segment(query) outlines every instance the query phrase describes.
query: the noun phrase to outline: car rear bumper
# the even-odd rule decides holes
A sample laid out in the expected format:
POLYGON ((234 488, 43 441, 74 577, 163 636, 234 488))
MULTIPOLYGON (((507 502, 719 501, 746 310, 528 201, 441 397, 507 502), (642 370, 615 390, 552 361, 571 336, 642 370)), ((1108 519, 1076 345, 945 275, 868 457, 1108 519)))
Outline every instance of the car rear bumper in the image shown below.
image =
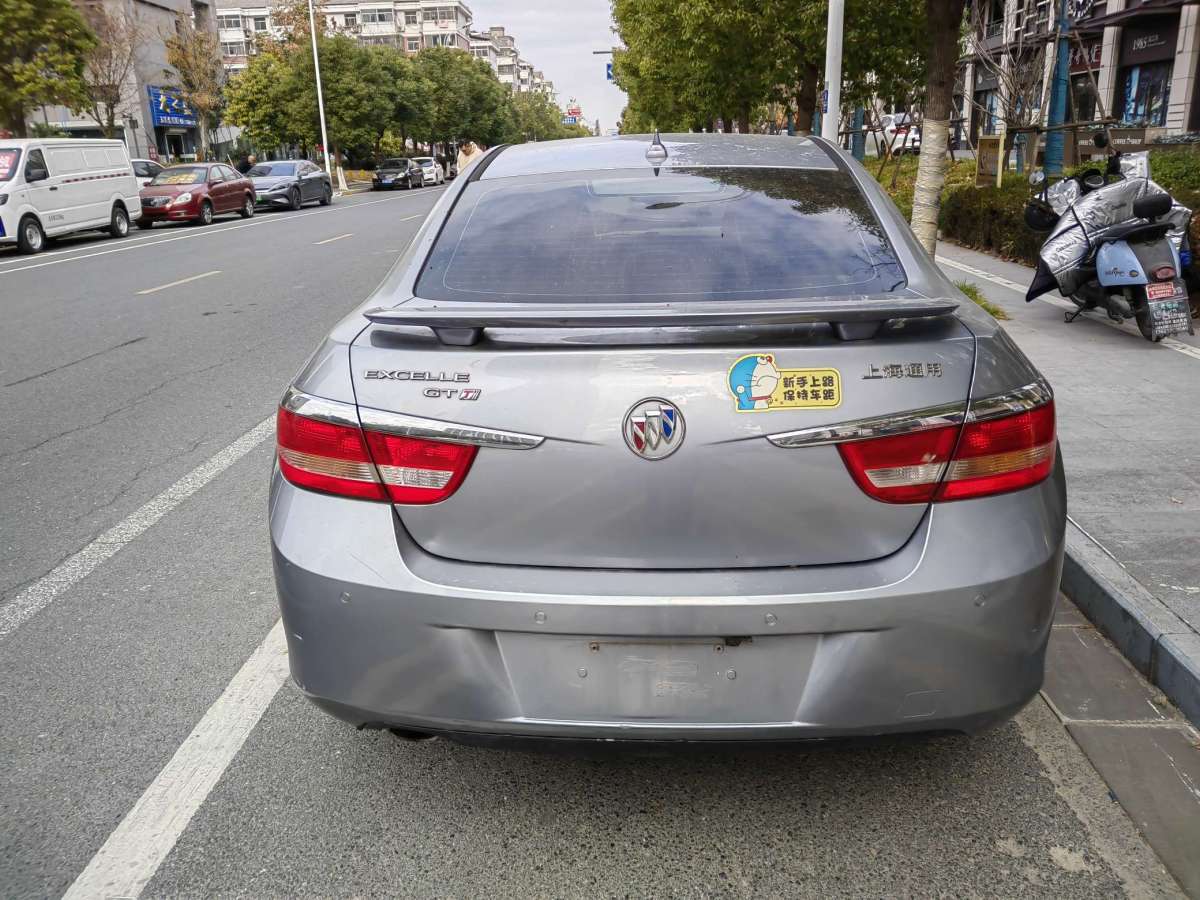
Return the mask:
POLYGON ((1039 690, 1062 562, 1066 494, 1061 462, 1048 482, 1014 494, 935 506, 903 549, 884 559, 855 565, 746 571, 654 572, 536 569, 455 562, 430 556, 412 543, 389 506, 324 496, 294 487, 275 472, 271 494, 271 533, 276 582, 295 682, 321 708, 356 725, 462 735, 615 740, 801 740, 923 731, 978 731, 1014 714, 1039 690))

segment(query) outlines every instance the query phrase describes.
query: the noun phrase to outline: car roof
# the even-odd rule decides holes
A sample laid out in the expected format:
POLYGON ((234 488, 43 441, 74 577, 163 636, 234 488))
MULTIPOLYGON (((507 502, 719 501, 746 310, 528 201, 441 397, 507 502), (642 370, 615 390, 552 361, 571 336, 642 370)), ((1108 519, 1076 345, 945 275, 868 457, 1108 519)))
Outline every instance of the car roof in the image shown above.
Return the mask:
MULTIPOLYGON (((779 135, 685 133, 660 135, 660 139, 668 154, 662 165, 669 168, 707 166, 776 167, 833 170, 839 167, 825 147, 807 137, 779 135)), ((619 135, 520 144, 509 147, 494 156, 479 178, 485 179, 604 169, 643 168, 650 164, 646 155, 656 137, 652 135, 619 135)))

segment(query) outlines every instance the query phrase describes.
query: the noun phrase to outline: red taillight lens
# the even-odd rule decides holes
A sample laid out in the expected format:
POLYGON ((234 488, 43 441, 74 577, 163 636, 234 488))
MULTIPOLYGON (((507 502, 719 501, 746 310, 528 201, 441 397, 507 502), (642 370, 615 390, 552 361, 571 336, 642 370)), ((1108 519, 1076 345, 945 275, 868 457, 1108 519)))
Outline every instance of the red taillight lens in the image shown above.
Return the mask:
POLYGON ((945 426, 915 433, 840 444, 838 449, 851 475, 864 493, 888 503, 917 503, 959 500, 1008 492, 1037 484, 1049 476, 1055 461, 1055 415, 1052 401, 1040 407, 1000 418, 964 425, 960 436, 958 426, 945 426))
POLYGON ((466 476, 478 449, 474 446, 453 444, 367 431, 366 438, 370 453, 376 463, 389 499, 396 503, 413 504, 427 504, 439 502, 455 492, 466 476))
POLYGON ((372 500, 387 499, 367 450, 361 430, 355 427, 307 418, 280 407, 277 417, 277 450, 280 468, 285 478, 298 486, 321 492, 372 500))
POLYGON ((277 417, 277 451, 281 472, 292 484, 312 490, 353 498, 409 504, 430 504, 446 499, 460 486, 477 452, 476 447, 391 435, 311 418, 280 408, 277 417))

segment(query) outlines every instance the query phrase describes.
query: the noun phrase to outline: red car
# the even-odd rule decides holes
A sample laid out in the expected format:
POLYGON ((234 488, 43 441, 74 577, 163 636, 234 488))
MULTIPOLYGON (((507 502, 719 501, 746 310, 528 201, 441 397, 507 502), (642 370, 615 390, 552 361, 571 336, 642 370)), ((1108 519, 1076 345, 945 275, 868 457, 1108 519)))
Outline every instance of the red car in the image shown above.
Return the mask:
POLYGON ((244 218, 253 217, 255 210, 255 191, 252 182, 227 165, 212 163, 199 163, 172 166, 164 169, 140 192, 142 215, 136 224, 141 228, 149 228, 157 221, 194 221, 200 224, 210 224, 216 215, 237 212, 244 218))

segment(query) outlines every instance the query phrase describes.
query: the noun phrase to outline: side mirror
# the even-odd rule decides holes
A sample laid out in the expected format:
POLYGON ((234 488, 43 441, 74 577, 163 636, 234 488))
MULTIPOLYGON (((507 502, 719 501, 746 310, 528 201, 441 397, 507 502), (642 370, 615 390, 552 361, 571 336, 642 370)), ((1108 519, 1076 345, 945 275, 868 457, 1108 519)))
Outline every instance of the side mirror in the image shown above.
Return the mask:
POLYGON ((1108 137, 1105 131, 1100 131, 1095 134, 1093 138, 1093 142, 1096 147, 1100 149, 1103 149, 1107 147, 1109 143, 1108 137))
POLYGON ((26 168, 25 179, 27 183, 32 183, 48 179, 50 174, 47 169, 39 167, 26 168))
POLYGON ((1030 185, 1036 187, 1044 183, 1046 179, 1045 174, 1043 170, 1035 170, 1030 175, 1028 180, 1030 185))
POLYGON ((1133 213, 1135 217, 1148 219, 1152 221, 1158 217, 1169 213, 1172 207, 1172 199, 1169 194, 1162 192, 1156 192, 1144 196, 1134 201, 1133 206, 1133 213))

